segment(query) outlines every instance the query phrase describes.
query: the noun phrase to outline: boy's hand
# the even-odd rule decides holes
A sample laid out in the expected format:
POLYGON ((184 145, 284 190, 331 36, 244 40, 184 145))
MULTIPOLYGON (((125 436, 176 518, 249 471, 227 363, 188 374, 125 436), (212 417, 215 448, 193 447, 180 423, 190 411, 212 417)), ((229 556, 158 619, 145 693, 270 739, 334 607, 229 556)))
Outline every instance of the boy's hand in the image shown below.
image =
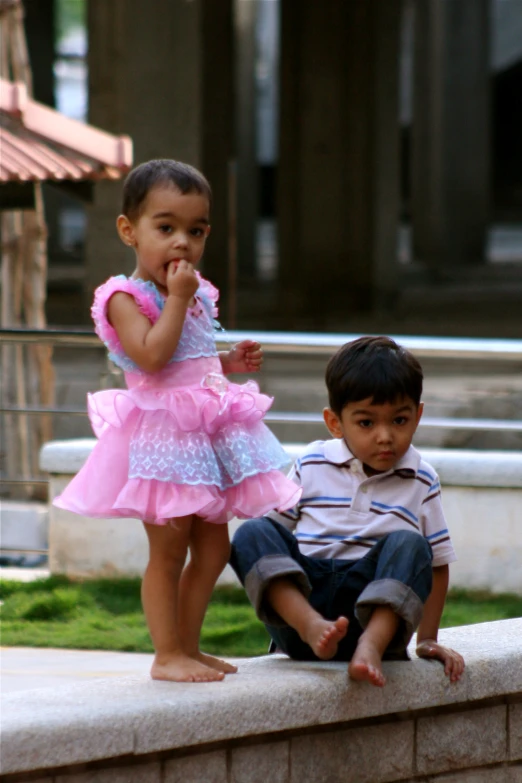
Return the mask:
POLYGON ((457 652, 448 647, 444 647, 434 640, 425 640, 417 645, 416 652, 419 657, 424 658, 431 658, 441 661, 444 665, 444 672, 449 677, 452 682, 458 681, 463 673, 465 666, 463 657, 457 652))
POLYGON ((233 373, 258 372, 263 362, 263 351, 261 345, 257 342, 250 340, 244 340, 235 345, 233 349, 226 354, 221 356, 223 369, 226 374, 233 373))

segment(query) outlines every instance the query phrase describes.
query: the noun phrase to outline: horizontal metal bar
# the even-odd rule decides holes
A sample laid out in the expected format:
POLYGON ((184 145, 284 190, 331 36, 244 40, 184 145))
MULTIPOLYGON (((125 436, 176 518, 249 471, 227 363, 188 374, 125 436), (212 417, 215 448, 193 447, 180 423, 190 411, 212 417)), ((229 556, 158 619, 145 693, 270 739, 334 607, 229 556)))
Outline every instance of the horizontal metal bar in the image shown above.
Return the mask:
POLYGON ((48 555, 49 550, 47 549, 24 548, 20 548, 8 547, 0 546, 0 552, 13 553, 11 552, 20 553, 39 554, 48 555))
MULTIPOLYGON (((420 427, 445 428, 461 430, 476 430, 487 431, 491 430, 512 431, 518 431, 522 432, 522 421, 493 419, 450 418, 444 417, 423 417, 420 422, 420 427)), ((263 419, 266 423, 303 423, 310 424, 323 423, 323 418, 321 414, 309 413, 277 412, 268 412, 263 419)))
MULTIPOLYGON (((420 426, 423 427, 455 429, 460 430, 497 431, 522 431, 522 421, 515 420, 436 417, 425 416, 421 419, 420 426)), ((323 423, 323 418, 321 414, 315 413, 285 412, 268 412, 264 417, 264 421, 268 423, 299 424, 316 424, 323 423)), ((0 413, 22 414, 35 415, 42 414, 63 415, 61 414, 84 416, 89 415, 85 409, 38 408, 34 407, 27 408, 11 407, 0 408, 0 413)))
POLYGON ((28 344, 49 344, 55 346, 64 346, 104 348, 104 346, 94 332, 83 330, 48 329, 44 330, 30 329, 10 329, 4 328, 0 330, 0 343, 5 344, 17 343, 28 344))
MULTIPOLYGON (((522 362, 522 340, 512 339, 440 337, 398 335, 393 337, 396 341, 408 348, 421 359, 462 359, 522 362)), ((329 356, 343 344, 359 336, 358 334, 328 334, 289 332, 280 332, 225 330, 216 333, 217 347, 222 350, 239 341, 248 338, 261 342, 266 353, 272 355, 297 356, 329 356)), ((94 332, 85 330, 49 329, 44 330, 4 328, 0 330, 0 342, 7 344, 12 343, 23 343, 32 344, 45 343, 57 346, 73 346, 78 347, 103 348, 103 345, 94 332)))
POLYGON ((485 419, 461 418, 433 417, 423 417, 420 421, 419 427, 444 428, 462 430, 467 430, 490 431, 495 430, 513 432, 522 432, 522 421, 517 420, 485 419))
POLYGON ((87 416, 87 410, 78 408, 41 408, 33 406, 25 408, 12 406, 7 407, 0 407, 0 413, 22 414, 33 415, 46 414, 59 415, 63 414, 87 416))
POLYGON ((46 485, 49 483, 48 479, 36 478, 26 478, 12 479, 0 478, 0 484, 5 484, 9 485, 13 484, 16 485, 35 484, 39 484, 46 485))

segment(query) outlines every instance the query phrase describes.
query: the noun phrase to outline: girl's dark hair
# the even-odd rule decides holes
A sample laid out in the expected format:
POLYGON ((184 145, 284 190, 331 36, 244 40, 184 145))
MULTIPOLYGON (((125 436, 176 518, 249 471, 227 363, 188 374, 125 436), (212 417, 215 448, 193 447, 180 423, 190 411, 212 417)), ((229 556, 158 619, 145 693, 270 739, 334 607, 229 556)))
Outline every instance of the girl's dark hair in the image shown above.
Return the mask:
POLYGON ((330 360, 326 369, 326 381, 330 407, 336 415, 340 416, 343 409, 348 403, 356 402, 371 398, 373 404, 392 403, 401 398, 408 397, 418 406, 421 398, 423 381, 423 372, 420 364, 413 354, 390 338, 383 336, 364 336, 344 345, 330 360))
POLYGON ((122 212, 130 221, 138 218, 143 204, 150 190, 159 185, 170 185, 184 195, 192 193, 200 194, 206 197, 210 206, 212 199, 212 193, 210 185, 204 175, 191 165, 170 159, 156 159, 141 164, 130 171, 124 182, 122 212))

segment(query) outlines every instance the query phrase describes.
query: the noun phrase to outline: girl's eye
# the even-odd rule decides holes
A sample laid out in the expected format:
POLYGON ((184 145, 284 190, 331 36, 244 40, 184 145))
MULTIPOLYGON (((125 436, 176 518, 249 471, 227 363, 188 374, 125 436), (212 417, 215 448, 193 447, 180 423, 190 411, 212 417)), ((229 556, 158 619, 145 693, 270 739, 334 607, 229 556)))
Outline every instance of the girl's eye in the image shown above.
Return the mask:
POLYGON ((196 237, 200 237, 203 236, 204 233, 202 229, 200 228, 195 228, 191 230, 191 234, 196 237))

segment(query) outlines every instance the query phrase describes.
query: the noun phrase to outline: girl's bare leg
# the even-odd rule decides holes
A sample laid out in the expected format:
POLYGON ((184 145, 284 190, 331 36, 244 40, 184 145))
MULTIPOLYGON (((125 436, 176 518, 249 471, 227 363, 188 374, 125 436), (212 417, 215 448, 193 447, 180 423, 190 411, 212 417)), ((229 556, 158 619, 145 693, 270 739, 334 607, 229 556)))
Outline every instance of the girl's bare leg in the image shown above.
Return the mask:
POLYGON ((207 522, 195 517, 192 525, 189 544, 190 550, 190 560, 182 572, 180 583, 179 605, 180 633, 186 653, 191 657, 213 668, 218 672, 233 673, 237 671, 237 667, 219 659, 201 652, 199 646, 201 629, 208 604, 214 587, 229 558, 230 548, 227 524, 218 524, 207 522))
POLYGON ((153 679, 191 682, 205 682, 223 679, 223 674, 190 657, 182 647, 178 611, 180 578, 185 561, 193 517, 184 517, 176 520, 173 526, 144 524, 149 543, 149 560, 142 584, 142 603, 156 655, 150 672, 153 679))
POLYGON ((271 606, 289 626, 296 630, 302 640, 309 645, 317 657, 324 660, 328 660, 335 656, 340 641, 346 634, 348 627, 348 618, 341 616, 332 621, 327 620, 312 607, 305 596, 291 579, 283 577, 273 580, 266 589, 266 597, 271 606))
POLYGON ((377 606, 374 610, 367 626, 360 638, 355 652, 348 667, 349 676, 355 680, 363 680, 379 687, 385 686, 386 681, 382 669, 382 656, 396 633, 399 623, 399 618, 392 609, 386 606, 377 606))

